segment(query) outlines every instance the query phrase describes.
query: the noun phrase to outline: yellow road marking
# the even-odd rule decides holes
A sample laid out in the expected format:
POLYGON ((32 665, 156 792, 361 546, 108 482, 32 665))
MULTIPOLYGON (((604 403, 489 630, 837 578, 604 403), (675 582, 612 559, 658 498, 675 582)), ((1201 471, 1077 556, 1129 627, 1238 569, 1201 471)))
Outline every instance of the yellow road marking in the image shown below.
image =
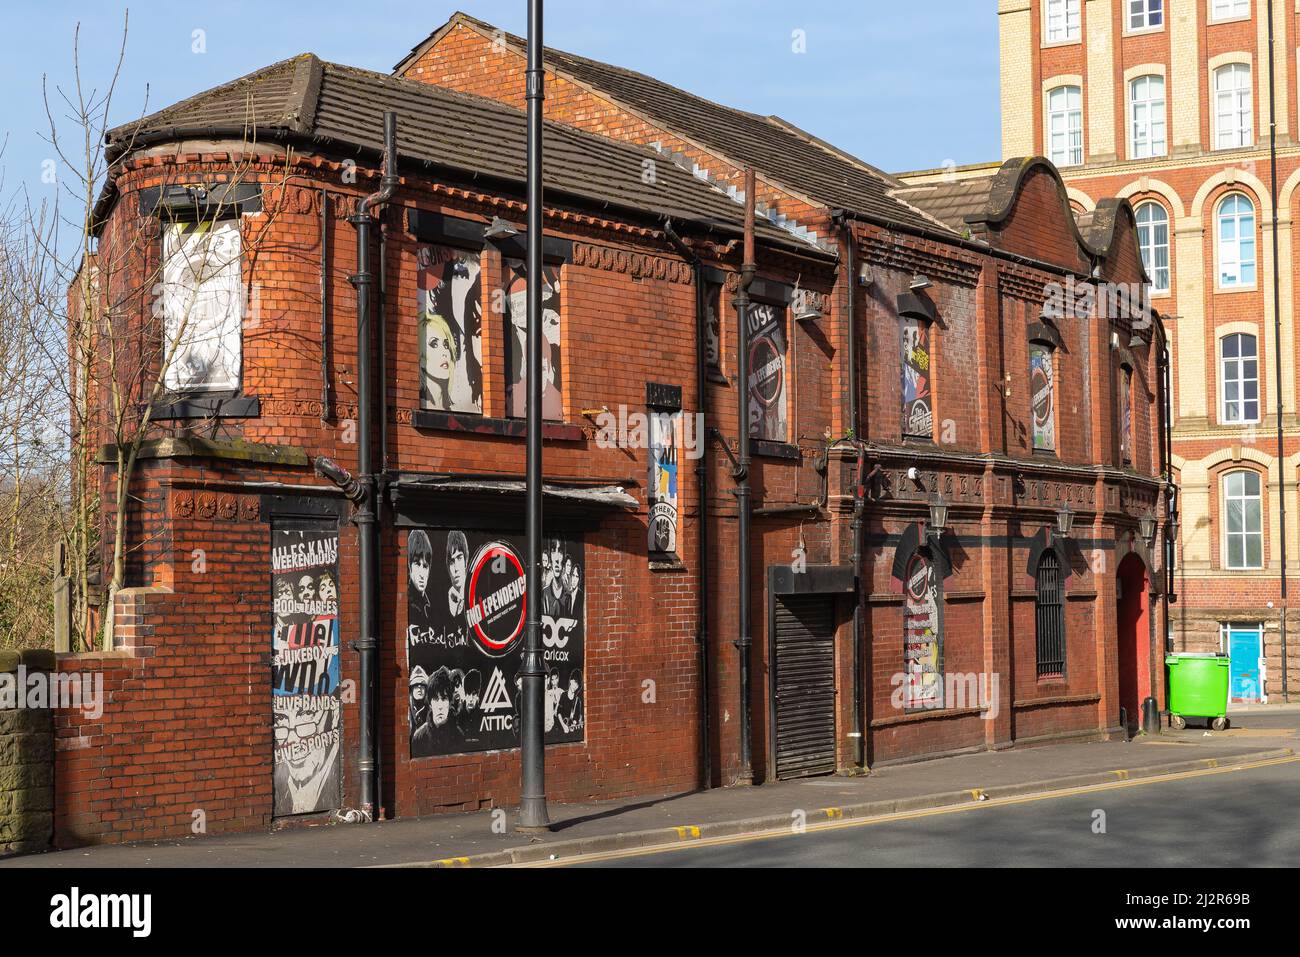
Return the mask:
POLYGON ((821 809, 822 811, 828 819, 838 819, 843 817, 843 809, 837 807, 821 809))
MULTIPOLYGON (((1217 759, 1203 759, 1208 768, 1094 785, 1082 786, 1021 796, 979 801, 868 818, 849 819, 808 825, 804 833, 870 826, 943 815, 1030 803, 1088 793, 1126 788, 1300 762, 1300 754, 1227 767, 1219 767, 1217 759)), ((701 839, 686 845, 665 844, 582 855, 554 861, 540 861, 504 866, 525 868, 566 866, 571 864, 607 861, 692 848, 723 846, 793 836, 792 829, 784 828, 701 839)), ((981 789, 971 789, 973 794, 981 789)))
POLYGON ((441 859, 436 862, 437 866, 446 867, 465 867, 469 866, 469 858, 465 856, 452 858, 441 859))
POLYGON ((1121 781, 1129 780, 1129 772, 1126 770, 1116 770, 1113 772, 1117 777, 1121 781))
POLYGON ((697 839, 700 837, 700 830, 698 826, 679 826, 675 828, 680 840, 697 839))

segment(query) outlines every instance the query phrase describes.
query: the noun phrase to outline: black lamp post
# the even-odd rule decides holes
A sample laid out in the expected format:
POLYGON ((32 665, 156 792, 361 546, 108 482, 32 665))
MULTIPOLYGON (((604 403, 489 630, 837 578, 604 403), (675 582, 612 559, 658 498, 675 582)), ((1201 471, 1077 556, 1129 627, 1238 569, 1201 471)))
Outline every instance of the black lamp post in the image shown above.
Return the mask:
POLYGON ((527 298, 526 375, 527 379, 526 516, 527 547, 525 644, 521 658, 521 799, 518 831, 546 831, 550 829, 545 790, 543 703, 544 662, 542 658, 540 625, 542 524, 542 346, 541 313, 543 285, 542 242, 543 221, 542 136, 544 77, 542 58, 543 0, 529 0, 528 19, 526 89, 527 109, 527 298))

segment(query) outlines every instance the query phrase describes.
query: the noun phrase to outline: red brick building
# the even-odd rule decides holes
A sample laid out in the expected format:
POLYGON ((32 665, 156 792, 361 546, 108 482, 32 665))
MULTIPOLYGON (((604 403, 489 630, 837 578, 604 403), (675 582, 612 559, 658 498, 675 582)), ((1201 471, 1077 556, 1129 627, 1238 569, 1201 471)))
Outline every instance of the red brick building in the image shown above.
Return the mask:
MULTIPOLYGON (((1106 201, 1081 234, 1057 171, 1043 159, 1011 161, 988 179, 915 190, 781 122, 690 99, 708 113, 700 130, 654 107, 688 101, 647 77, 626 86, 649 101, 633 104, 572 80, 557 52, 548 84, 545 335, 547 733, 548 791, 554 800, 593 799, 838 771, 973 749, 1118 733, 1148 695, 1163 700, 1158 636, 1164 633, 1163 325, 1150 311, 1114 310, 1100 291, 1144 282, 1130 206, 1106 201), (744 205, 735 185, 746 166, 758 173, 757 277, 748 292, 751 566, 738 568, 737 292, 744 205), (742 573, 750 582, 752 695, 740 699, 737 594, 742 573), (752 767, 743 765, 740 715, 750 714, 752 767)), ((359 802, 358 562, 355 512, 323 457, 379 483, 378 817, 513 804, 519 794, 515 725, 524 457, 520 364, 525 146, 517 39, 492 50, 490 29, 460 16, 415 52, 397 79, 299 56, 192 98, 109 135, 115 170, 101 205, 100 294, 137 321, 138 353, 157 341, 167 387, 131 482, 129 585, 114 600, 112 651, 60 657, 61 670, 105 670, 104 715, 58 714, 56 839, 61 845, 177 835, 264 827, 355 810, 359 802), (398 191, 379 211, 380 312, 373 325, 379 442, 373 463, 357 462, 356 211, 378 184, 383 115, 397 112, 398 191)), ((105 490, 116 476, 106 449, 105 490)))

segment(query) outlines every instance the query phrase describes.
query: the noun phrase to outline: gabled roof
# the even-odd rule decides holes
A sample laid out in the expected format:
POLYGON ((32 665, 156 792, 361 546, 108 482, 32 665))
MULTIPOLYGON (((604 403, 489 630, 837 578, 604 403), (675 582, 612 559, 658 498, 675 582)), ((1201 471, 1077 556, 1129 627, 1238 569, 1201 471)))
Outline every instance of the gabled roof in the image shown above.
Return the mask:
MULTIPOLYGON (((153 143, 190 138, 232 138, 293 140, 323 151, 375 157, 383 150, 383 112, 397 111, 399 162, 446 170, 459 179, 499 182, 522 186, 526 181, 526 116, 498 101, 324 61, 308 53, 269 66, 107 132, 110 160, 153 143)), ((544 177, 549 205, 556 205, 558 195, 596 212, 610 206, 651 219, 671 218, 737 235, 743 230, 743 208, 723 192, 665 161, 653 151, 547 122, 544 127, 544 177), (653 177, 645 177, 647 160, 656 160, 653 177)), ((755 224, 762 241, 822 257, 827 253, 760 219, 755 224)))
MULTIPOLYGON (((810 135, 778 117, 755 114, 718 104, 641 73, 547 47, 543 57, 547 68, 643 116, 653 124, 671 132, 738 167, 752 166, 763 179, 830 209, 843 209, 884 222, 942 233, 950 232, 947 226, 891 194, 903 184, 886 173, 810 135)), ((489 38, 503 42, 522 55, 526 55, 526 40, 459 11, 450 20, 419 44, 393 70, 399 76, 458 22, 489 38)))

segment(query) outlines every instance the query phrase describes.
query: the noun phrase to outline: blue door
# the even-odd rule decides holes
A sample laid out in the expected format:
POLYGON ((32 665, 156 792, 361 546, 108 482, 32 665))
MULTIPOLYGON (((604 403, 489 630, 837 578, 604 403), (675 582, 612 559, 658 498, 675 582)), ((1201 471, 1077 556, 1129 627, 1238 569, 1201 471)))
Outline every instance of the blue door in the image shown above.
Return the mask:
POLYGON ((1260 669, 1261 647, 1261 635, 1259 629, 1230 629, 1228 635, 1228 648, 1230 659, 1230 684, 1229 695, 1231 701, 1254 702, 1262 700, 1262 693, 1260 669))

